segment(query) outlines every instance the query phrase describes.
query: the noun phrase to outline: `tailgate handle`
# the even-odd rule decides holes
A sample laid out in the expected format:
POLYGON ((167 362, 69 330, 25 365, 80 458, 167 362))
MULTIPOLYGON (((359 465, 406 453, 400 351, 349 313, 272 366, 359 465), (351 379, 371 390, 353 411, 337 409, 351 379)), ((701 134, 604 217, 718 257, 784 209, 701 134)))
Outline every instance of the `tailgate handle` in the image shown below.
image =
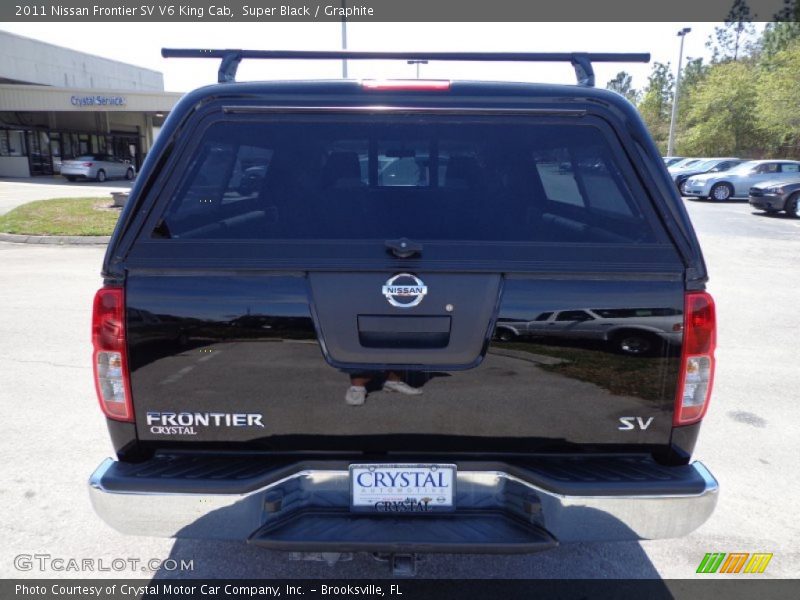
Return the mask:
POLYGON ((445 348, 449 342, 451 326, 451 318, 447 316, 382 316, 358 315, 358 326, 359 342, 363 347, 374 348, 445 348))

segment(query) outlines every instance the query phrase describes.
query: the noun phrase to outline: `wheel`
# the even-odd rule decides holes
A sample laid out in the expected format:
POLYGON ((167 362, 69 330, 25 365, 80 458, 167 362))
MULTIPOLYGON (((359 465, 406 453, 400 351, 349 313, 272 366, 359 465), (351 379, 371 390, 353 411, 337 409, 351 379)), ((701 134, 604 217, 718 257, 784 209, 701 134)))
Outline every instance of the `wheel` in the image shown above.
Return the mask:
POLYGON ((718 183, 713 186, 710 191, 710 199, 717 201, 726 201, 732 197, 734 191, 732 186, 728 183, 718 183))
POLYGON ((679 192, 682 196, 686 196, 686 192, 685 188, 687 180, 683 180, 678 186, 679 192))
POLYGON ((496 337, 499 341, 504 342, 510 342, 516 337, 514 333, 510 330, 503 328, 496 331, 496 337))
POLYGON ((135 174, 133 169, 131 168, 129 168, 126 172, 126 179, 130 181, 133 180, 135 174))
POLYGON ((96 177, 96 181, 101 182, 107 181, 106 180, 106 175, 105 171, 101 169, 97 173, 96 177))
POLYGON ((793 218, 800 218, 800 192, 796 192, 787 200, 785 208, 787 215, 793 218))
POLYGON ((624 354, 641 356, 649 354, 653 352, 656 346, 654 339, 648 334, 636 332, 624 332, 615 338, 616 347, 618 351, 624 354))
POLYGON ((72 182, 76 181, 76 177, 74 176, 66 176, 67 180, 71 182, 72 182))

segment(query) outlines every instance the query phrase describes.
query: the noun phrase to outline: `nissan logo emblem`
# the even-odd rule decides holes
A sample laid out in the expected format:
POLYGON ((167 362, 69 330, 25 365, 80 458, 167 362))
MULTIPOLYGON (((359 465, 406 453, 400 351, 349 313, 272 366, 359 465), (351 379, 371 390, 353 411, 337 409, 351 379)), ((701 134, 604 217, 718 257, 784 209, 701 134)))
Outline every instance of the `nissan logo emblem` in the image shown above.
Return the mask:
POLYGON ((382 288, 382 293, 391 305, 400 308, 409 308, 414 307, 420 304, 427 293, 427 286, 417 277, 408 273, 401 273, 395 275, 388 280, 382 288))

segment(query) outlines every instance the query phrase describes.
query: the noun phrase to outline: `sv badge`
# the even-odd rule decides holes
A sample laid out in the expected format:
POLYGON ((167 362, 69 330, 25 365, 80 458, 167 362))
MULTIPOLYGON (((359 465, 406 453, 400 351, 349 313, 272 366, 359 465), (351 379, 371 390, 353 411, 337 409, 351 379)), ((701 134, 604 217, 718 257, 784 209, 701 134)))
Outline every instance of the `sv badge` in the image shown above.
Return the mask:
POLYGON ((649 427, 653 421, 655 417, 650 417, 645 420, 641 417, 634 417, 620 417, 619 419, 620 423, 619 430, 633 430, 638 428, 643 431, 649 427))

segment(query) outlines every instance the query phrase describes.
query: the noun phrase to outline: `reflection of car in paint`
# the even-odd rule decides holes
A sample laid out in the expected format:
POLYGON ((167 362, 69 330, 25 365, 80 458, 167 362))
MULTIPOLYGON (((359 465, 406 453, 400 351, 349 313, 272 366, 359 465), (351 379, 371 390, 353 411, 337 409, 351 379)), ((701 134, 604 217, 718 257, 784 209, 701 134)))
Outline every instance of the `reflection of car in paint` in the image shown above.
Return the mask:
POLYGON ((601 340, 611 343, 616 350, 630 354, 653 354, 666 342, 673 345, 679 345, 682 337, 682 312, 669 308, 628 308, 624 309, 587 309, 544 312, 531 321, 522 321, 500 320, 496 326, 496 337, 505 342, 521 336, 567 339, 601 340))

